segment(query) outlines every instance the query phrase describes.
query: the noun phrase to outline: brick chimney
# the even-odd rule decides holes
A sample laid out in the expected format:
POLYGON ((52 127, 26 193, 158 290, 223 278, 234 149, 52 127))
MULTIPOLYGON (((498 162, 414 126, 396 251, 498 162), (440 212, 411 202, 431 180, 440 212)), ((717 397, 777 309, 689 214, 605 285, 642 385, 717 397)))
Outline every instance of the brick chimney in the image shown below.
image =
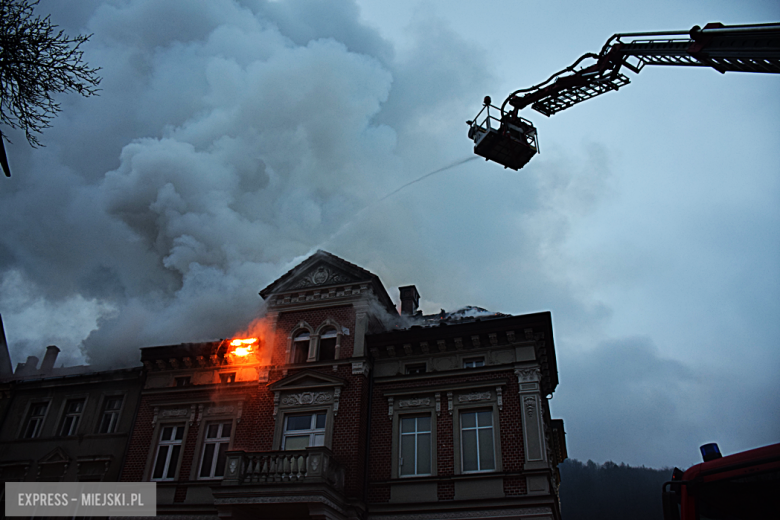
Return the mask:
POLYGON ((399 287, 401 303, 401 315, 411 316, 416 315, 420 296, 414 284, 409 286, 399 287))
POLYGON ((47 347, 46 352, 40 367, 40 372, 44 374, 50 374, 53 370, 58 354, 61 350, 57 347, 53 345, 47 347))

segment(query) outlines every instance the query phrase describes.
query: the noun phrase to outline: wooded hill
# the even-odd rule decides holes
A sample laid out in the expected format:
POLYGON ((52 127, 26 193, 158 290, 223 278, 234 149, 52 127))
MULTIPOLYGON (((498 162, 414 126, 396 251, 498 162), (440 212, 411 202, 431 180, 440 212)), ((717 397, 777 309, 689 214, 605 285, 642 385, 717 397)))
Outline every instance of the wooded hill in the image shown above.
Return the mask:
POLYGON ((663 483, 671 479, 672 469, 655 469, 643 467, 632 467, 622 463, 606 462, 601 466, 590 460, 584 463, 574 459, 569 459, 559 465, 561 480, 560 494, 563 520, 662 520, 661 490, 663 483))

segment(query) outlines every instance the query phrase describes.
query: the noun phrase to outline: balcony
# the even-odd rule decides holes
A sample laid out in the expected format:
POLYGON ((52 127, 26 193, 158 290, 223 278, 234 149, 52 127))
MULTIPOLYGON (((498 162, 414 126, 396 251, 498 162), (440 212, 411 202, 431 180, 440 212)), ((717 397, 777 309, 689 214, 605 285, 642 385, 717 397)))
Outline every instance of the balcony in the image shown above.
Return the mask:
POLYGON ((347 506, 344 496, 345 469, 336 461, 331 451, 325 447, 310 447, 303 450, 262 452, 227 451, 225 474, 222 484, 211 488, 220 519, 257 517, 262 518, 290 518, 324 514, 329 518, 347 518, 347 506))
POLYGON ((327 447, 311 447, 303 450, 264 452, 256 452, 232 451, 227 453, 225 476, 221 486, 263 485, 308 484, 326 484, 339 491, 343 491, 344 483, 344 469, 334 458, 332 453, 327 447))

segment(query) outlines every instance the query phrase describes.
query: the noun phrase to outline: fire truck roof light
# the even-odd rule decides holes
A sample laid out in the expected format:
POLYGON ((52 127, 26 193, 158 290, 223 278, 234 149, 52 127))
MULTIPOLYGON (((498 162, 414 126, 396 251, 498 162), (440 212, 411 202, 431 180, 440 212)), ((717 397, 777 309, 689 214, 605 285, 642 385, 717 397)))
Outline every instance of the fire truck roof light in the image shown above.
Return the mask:
POLYGON ((704 462, 708 462, 722 457, 721 453, 717 444, 718 443, 711 443, 700 446, 700 449, 704 462))

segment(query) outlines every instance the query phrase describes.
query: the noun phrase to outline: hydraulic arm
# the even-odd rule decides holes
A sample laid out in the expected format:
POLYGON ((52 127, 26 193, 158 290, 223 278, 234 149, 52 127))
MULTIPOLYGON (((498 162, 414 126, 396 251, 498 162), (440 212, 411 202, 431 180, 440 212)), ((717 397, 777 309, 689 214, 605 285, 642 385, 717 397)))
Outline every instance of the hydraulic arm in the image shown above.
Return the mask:
POLYGON ((469 121, 469 137, 474 140, 476 154, 516 170, 525 165, 538 151, 535 128, 530 122, 519 117, 518 111, 529 106, 547 117, 588 99, 620 88, 631 82, 623 72, 623 68, 637 74, 647 65, 710 67, 724 73, 728 71, 741 72, 780 73, 780 23, 725 26, 719 23, 709 23, 703 29, 697 26, 686 32, 660 32, 615 34, 606 43, 599 54, 587 53, 570 66, 556 73, 540 84, 511 93, 500 107, 493 107, 494 113, 491 117, 489 97, 483 109, 474 121, 469 121), (484 111, 486 118, 479 120, 484 111), (516 135, 519 127, 522 135, 516 135))

